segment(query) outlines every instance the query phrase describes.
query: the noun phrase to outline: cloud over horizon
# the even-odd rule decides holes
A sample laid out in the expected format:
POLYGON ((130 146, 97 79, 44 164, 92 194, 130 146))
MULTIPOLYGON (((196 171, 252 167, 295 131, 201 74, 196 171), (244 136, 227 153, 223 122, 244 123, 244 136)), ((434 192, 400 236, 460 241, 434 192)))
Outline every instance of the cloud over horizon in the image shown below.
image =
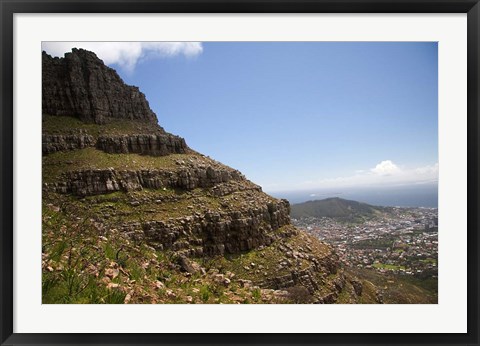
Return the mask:
POLYGON ((370 170, 373 173, 382 176, 388 176, 396 174, 400 172, 400 171, 399 167, 390 160, 385 160, 376 165, 375 167, 370 170))
MULTIPOLYGON (((295 186, 292 185, 291 190, 305 190, 319 188, 345 188, 356 187, 379 186, 394 186, 433 183, 438 181, 439 167, 437 163, 420 167, 402 167, 389 160, 384 160, 373 167, 369 169, 364 169, 356 170, 354 174, 350 176, 330 178, 325 178, 314 180, 306 181, 295 186)), ((270 189, 275 190, 276 186, 269 186, 270 189)))
POLYGON ((180 56, 191 58, 198 56, 203 52, 203 47, 201 42, 42 42, 42 49, 52 56, 63 57, 65 53, 70 52, 72 48, 81 48, 95 52, 98 57, 104 61, 106 65, 116 64, 126 71, 131 73, 135 68, 136 64, 142 59, 149 58, 166 58, 180 56))

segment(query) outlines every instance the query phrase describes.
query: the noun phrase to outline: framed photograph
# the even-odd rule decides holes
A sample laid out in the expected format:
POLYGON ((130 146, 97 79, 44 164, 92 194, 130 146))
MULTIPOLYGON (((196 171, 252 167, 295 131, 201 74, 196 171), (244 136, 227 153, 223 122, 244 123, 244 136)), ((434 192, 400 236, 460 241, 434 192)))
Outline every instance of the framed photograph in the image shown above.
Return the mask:
POLYGON ((171 2, 164 1, 134 2, 2 1, 1 128, 1 345, 46 344, 246 344, 419 344, 478 345, 478 259, 479 33, 479 1, 329 1, 171 2))

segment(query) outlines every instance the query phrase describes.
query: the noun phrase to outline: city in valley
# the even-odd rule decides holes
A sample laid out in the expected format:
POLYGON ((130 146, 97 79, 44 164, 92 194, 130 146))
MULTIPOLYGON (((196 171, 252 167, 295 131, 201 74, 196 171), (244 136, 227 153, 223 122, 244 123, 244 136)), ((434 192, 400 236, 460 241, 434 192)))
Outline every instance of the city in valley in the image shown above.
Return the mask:
POLYGON ((438 274, 438 208, 410 208, 390 207, 363 221, 356 220, 352 221, 339 220, 333 217, 303 217, 293 220, 294 224, 335 247, 344 265, 348 267, 372 269, 380 273, 391 274, 407 275, 422 279, 429 278, 436 278, 438 274))

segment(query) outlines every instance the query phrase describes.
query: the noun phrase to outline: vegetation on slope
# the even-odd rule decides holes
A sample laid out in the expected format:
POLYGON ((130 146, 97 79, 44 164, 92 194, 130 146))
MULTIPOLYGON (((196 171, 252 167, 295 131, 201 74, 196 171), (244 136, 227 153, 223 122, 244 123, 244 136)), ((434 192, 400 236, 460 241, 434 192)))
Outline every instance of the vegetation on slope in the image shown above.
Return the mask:
POLYGON ((67 151, 51 154, 42 158, 43 170, 43 181, 47 183, 58 181, 62 173, 81 169, 85 170, 106 169, 112 168, 118 170, 134 170, 141 169, 145 170, 154 169, 171 169, 178 166, 177 161, 192 160, 199 161, 203 158, 198 154, 173 154, 166 156, 151 156, 135 154, 111 154, 92 148, 87 148, 79 150, 67 151))
POLYGON ((106 119, 106 124, 99 124, 83 122, 79 118, 66 116, 62 116, 42 115, 42 133, 52 135, 60 135, 86 133, 97 139, 100 135, 127 135, 139 133, 140 134, 153 134, 164 131, 159 125, 155 125, 148 121, 121 119, 106 119))
POLYGON ((381 301, 385 304, 436 304, 438 301, 438 282, 436 278, 420 279, 414 277, 403 275, 387 274, 381 275, 374 271, 360 268, 348 268, 347 273, 361 279, 364 284, 364 293, 360 299, 360 303, 369 303, 372 296, 381 295, 381 301))
POLYGON ((372 206, 368 204, 355 201, 347 200, 336 197, 334 198, 329 198, 321 200, 308 201, 303 203, 295 204, 291 206, 291 217, 298 219, 306 217, 317 217, 315 218, 328 217, 345 221, 363 220, 365 218, 369 218, 385 211, 383 207, 372 206))
POLYGON ((115 229, 105 230, 97 227, 96 223, 88 219, 70 220, 60 208, 51 204, 44 204, 43 209, 42 265, 43 272, 42 285, 42 300, 43 304, 56 303, 88 303, 92 304, 155 303, 287 303, 292 302, 287 292, 262 289, 246 281, 236 279, 236 275, 222 267, 211 266, 213 260, 198 260, 203 266, 193 261, 188 262, 195 269, 188 272, 179 263, 180 258, 173 252, 164 250, 159 251, 141 241, 136 241, 115 229))
MULTIPOLYGON (((289 225, 266 232, 276 233, 272 244, 243 252, 218 256, 184 257, 181 251, 165 248, 159 243, 146 239, 140 226, 146 222, 166 222, 176 228, 193 215, 216 213, 221 217, 240 213, 247 217, 258 207, 278 203, 276 199, 261 192, 260 188, 247 180, 232 180, 207 188, 184 189, 168 187, 115 192, 83 197, 51 191, 47 185, 62 181, 65 173, 71 171, 112 169, 117 171, 158 170, 173 171, 200 167, 229 168, 196 152, 155 157, 135 154, 109 154, 91 147, 82 149, 56 152, 43 157, 43 181, 46 185, 43 192, 42 291, 42 303, 286 303, 309 303, 317 301, 344 303, 378 303, 381 296, 378 285, 383 285, 382 277, 362 277, 363 294, 359 296, 355 290, 356 274, 348 274, 346 278, 342 269, 337 270, 332 251, 330 247, 289 225), (297 275, 307 275, 303 284, 295 284, 290 280, 297 275), (140 230, 126 232, 124 225, 139 224, 140 230), (323 259, 331 268, 319 268, 323 259)), ((84 123, 74 118, 44 116, 44 134, 85 133, 95 137, 106 134, 118 135, 161 130, 137 121, 116 120, 103 125, 84 123)), ((368 216, 381 212, 379 208, 356 202, 332 198, 313 211, 342 218, 368 216)), ((420 290, 407 299, 400 292, 387 295, 386 301, 426 302, 418 298, 425 292, 420 290)), ((187 245, 203 241, 186 234, 185 241, 187 245)), ((415 286, 411 282, 406 287, 415 286)))

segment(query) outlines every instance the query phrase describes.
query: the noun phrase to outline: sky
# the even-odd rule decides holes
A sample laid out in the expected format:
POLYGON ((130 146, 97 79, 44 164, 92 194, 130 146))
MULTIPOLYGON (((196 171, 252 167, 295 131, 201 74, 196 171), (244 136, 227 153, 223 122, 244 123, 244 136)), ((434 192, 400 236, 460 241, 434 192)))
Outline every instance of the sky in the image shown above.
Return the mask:
POLYGON ((92 50, 107 64, 117 70, 126 83, 138 86, 146 96, 162 127, 169 132, 184 137, 191 148, 241 171, 250 180, 262 186, 265 192, 304 190, 318 188, 396 186, 429 183, 438 181, 438 70, 437 43, 433 42, 137 42, 47 42, 41 47, 51 55, 60 56, 74 47, 92 50))

